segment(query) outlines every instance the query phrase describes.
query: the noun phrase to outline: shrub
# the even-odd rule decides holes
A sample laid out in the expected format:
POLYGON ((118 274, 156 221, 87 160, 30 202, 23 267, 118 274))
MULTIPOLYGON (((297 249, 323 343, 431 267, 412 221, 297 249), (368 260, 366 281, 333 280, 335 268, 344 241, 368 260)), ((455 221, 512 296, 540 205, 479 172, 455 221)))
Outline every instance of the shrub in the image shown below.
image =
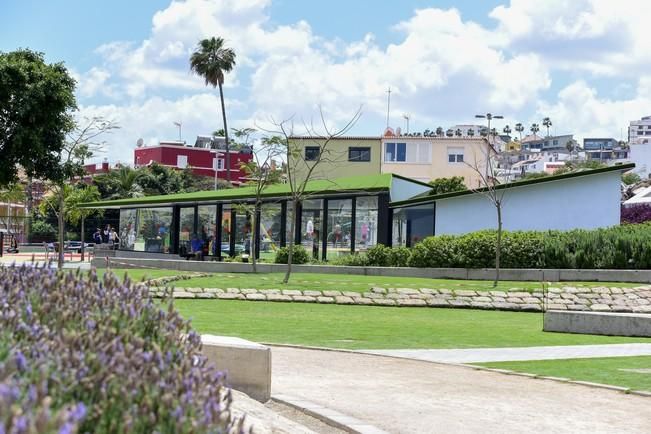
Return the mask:
POLYGON ((31 225, 30 238, 32 242, 54 241, 56 237, 57 232, 53 225, 43 220, 34 220, 31 225))
POLYGON ((426 238, 411 249, 411 254, 408 260, 408 266, 415 267, 444 268, 456 267, 459 263, 458 259, 456 242, 458 237, 447 235, 443 235, 426 238))
POLYGON ((368 266, 377 266, 384 267, 391 266, 391 254, 392 248, 386 246, 381 244, 368 248, 366 252, 367 262, 368 266))
POLYGON ((94 270, 85 275, 60 272, 47 268, 0 268, 0 432, 90 432, 99 433, 130 432, 134 433, 171 432, 187 433, 234 432, 241 429, 241 423, 230 416, 231 393, 224 385, 224 376, 202 356, 200 336, 180 316, 171 303, 167 306, 153 301, 144 285, 131 283, 127 278, 122 284, 110 271, 100 280, 94 270))
MULTIPOLYGON (((294 244, 293 247, 292 263, 297 265, 304 264, 310 262, 310 257, 307 251, 303 246, 294 244)), ((278 264, 287 264, 288 260, 289 247, 282 247, 277 250, 275 257, 274 262, 278 264)))
POLYGON ((405 247, 397 247, 393 248, 389 248, 389 266, 394 267, 408 267, 409 259, 411 255, 411 250, 405 247))
POLYGON ((646 204, 640 204, 627 207, 622 206, 621 211, 621 223, 628 223, 633 224, 646 222, 651 220, 651 206, 646 204))

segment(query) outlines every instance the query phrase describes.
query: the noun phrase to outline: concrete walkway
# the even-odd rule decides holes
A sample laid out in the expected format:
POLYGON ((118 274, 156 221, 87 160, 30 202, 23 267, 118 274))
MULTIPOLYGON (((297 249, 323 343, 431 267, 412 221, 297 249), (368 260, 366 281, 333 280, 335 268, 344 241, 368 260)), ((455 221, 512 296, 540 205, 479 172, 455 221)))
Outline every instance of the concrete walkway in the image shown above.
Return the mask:
POLYGON ((434 362, 449 363, 471 363, 513 361, 565 359, 580 358, 643 356, 651 356, 651 344, 633 343, 627 344, 591 345, 506 348, 449 349, 421 350, 361 350, 360 352, 371 354, 382 355, 434 362))
POLYGON ((483 371, 448 365, 362 354, 277 347, 273 347, 272 395, 279 395, 297 402, 302 400, 349 417, 367 426, 369 432, 414 433, 444 432, 449 433, 520 433, 543 432, 566 433, 648 433, 651 425, 651 399, 607 390, 483 371))

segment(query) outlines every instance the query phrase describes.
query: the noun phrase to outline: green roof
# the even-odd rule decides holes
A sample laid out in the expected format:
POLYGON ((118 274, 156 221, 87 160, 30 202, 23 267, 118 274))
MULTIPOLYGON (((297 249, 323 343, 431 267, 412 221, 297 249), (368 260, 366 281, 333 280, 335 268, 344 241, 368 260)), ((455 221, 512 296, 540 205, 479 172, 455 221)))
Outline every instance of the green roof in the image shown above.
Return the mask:
MULTIPOLYGON (((214 201, 227 201, 239 199, 251 199, 255 197, 255 186, 245 186, 237 188, 152 196, 104 201, 81 204, 83 208, 111 208, 150 205, 159 205, 173 203, 196 203, 214 201)), ((366 192, 389 191, 392 181, 393 174, 377 174, 373 175, 341 178, 330 180, 316 180, 308 182, 305 192, 309 194, 334 194, 342 192, 366 192)), ((273 184, 263 190, 262 197, 267 198, 276 198, 289 197, 291 192, 289 184, 273 184)))
MULTIPOLYGON (((567 179, 616 171, 626 171, 635 168, 635 163, 627 163, 603 168, 584 170, 539 178, 512 182, 498 185, 494 188, 498 189, 515 188, 535 184, 540 184, 567 179)), ((489 190, 485 187, 476 189, 459 191, 435 195, 430 192, 423 193, 407 200, 394 202, 390 202, 390 207, 400 207, 422 203, 427 203, 439 200, 485 192, 489 190)))

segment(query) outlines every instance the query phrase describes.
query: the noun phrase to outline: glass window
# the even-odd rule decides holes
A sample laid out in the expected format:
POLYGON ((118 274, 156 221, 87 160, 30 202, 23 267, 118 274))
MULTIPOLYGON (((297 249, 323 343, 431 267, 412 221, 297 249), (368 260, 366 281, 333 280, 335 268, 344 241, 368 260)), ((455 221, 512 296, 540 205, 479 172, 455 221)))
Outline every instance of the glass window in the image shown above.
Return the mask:
POLYGON ((315 258, 319 259, 319 254, 321 234, 321 226, 323 206, 323 200, 319 199, 312 199, 303 201, 301 220, 301 242, 304 248, 315 258))
POLYGON ((190 242, 195 231, 194 224, 194 207, 186 207, 180 209, 179 216, 179 253, 189 253, 191 250, 190 242))
POLYGON ((290 239, 295 241, 296 226, 294 229, 294 233, 291 232, 291 225, 293 221, 296 225, 295 221, 293 209, 293 205, 291 201, 287 201, 286 204, 287 211, 286 222, 286 237, 285 239, 286 245, 289 245, 290 239))
POLYGON ((166 207, 164 208, 143 208, 138 210, 138 223, 134 245, 134 250, 139 251, 163 253, 169 253, 170 247, 170 230, 172 223, 172 207, 166 207))
POLYGON ((327 239, 327 258, 329 259, 346 254, 350 254, 351 248, 352 208, 352 199, 342 199, 340 200, 328 200, 328 206, 327 229, 328 230, 327 239))
POLYGON ((448 162, 451 163, 463 163, 464 161, 464 148, 460 147, 448 147, 447 154, 448 152, 448 162))
POLYGON ((317 146, 306 146, 305 149, 305 160, 308 161, 314 161, 318 159, 319 158, 320 148, 317 146))
POLYGON ((355 243, 355 251, 363 251, 377 244, 378 205, 378 197, 358 197, 356 201, 355 243))
POLYGON ((396 161, 403 162, 407 161, 406 160, 406 143, 397 143, 396 146, 396 161))
POLYGON ((392 246, 404 246, 411 247, 425 238, 433 235, 434 227, 434 204, 425 204, 410 207, 394 209, 392 227, 392 246))
POLYGON ((232 209, 230 205, 223 205, 222 211, 221 228, 221 251, 223 255, 230 256, 231 225, 232 217, 232 209))
POLYGON ((267 204, 263 204, 260 211, 260 231, 259 235, 260 253, 260 258, 273 260, 275 256, 276 250, 280 247, 281 241, 281 204, 277 203, 271 203, 267 204))
POLYGON ((235 228, 235 255, 244 254, 251 255, 251 245, 252 223, 250 213, 238 211, 235 218, 236 225, 235 228))
POLYGON ((349 150, 348 161, 360 161, 367 162, 371 161, 371 151, 370 147, 350 147, 349 150))
POLYGON ((203 243, 205 255, 216 256, 218 255, 218 243, 216 242, 217 226, 217 209, 216 205, 203 205, 198 207, 198 234, 203 243))
POLYGON ((386 143, 385 146, 385 162, 391 162, 395 161, 395 150, 396 144, 394 143, 386 143))
POLYGON ((136 238, 137 220, 137 209, 120 209, 119 227, 120 229, 119 240, 119 248, 125 250, 134 250, 134 246, 136 238))

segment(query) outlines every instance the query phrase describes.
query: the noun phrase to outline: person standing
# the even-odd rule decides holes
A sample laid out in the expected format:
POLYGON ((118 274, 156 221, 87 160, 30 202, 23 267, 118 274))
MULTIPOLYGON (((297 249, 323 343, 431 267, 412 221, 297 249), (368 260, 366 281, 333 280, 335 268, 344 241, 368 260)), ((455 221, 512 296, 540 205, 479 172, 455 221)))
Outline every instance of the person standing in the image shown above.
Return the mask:
POLYGON ((102 233, 102 242, 108 244, 109 242, 109 236, 111 231, 111 227, 108 223, 102 233))
POLYGON ((118 248, 120 238, 114 228, 110 228, 109 239, 109 244, 113 250, 118 248))

